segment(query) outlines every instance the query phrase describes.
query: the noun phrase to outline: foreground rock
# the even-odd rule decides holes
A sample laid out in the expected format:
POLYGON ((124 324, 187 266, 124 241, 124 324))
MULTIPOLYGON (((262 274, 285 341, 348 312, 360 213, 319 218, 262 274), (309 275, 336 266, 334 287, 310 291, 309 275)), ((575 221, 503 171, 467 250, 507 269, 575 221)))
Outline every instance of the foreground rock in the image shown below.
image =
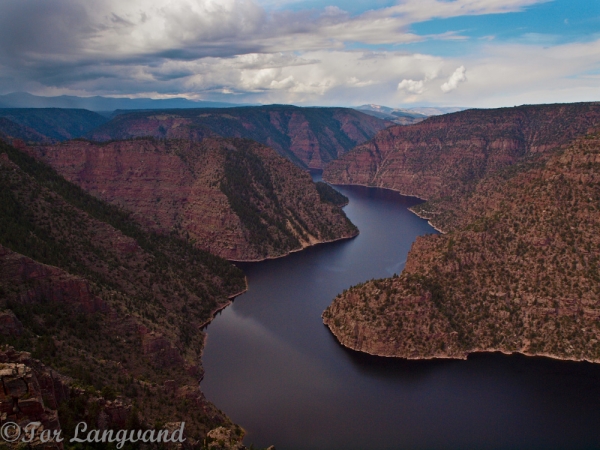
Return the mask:
POLYGON ((66 178, 101 199, 133 212, 136 219, 145 227, 167 234, 175 234, 201 248, 231 260, 257 260, 281 256, 313 244, 356 236, 357 231, 339 207, 320 194, 309 175, 267 147, 249 140, 212 138, 197 143, 177 140, 165 141, 148 138, 99 144, 77 140, 54 146, 47 146, 28 149, 32 155, 49 164, 66 178))
POLYGON ((596 133, 577 139, 564 149, 546 150, 533 158, 487 176, 476 183, 471 192, 450 201, 441 200, 420 207, 437 220, 444 219, 448 233, 418 238, 410 252, 404 272, 398 277, 372 281, 351 288, 338 296, 323 315, 324 322, 344 346, 376 355, 410 358, 465 358, 469 353, 483 351, 517 352, 563 359, 600 362, 600 236, 600 135, 596 133))

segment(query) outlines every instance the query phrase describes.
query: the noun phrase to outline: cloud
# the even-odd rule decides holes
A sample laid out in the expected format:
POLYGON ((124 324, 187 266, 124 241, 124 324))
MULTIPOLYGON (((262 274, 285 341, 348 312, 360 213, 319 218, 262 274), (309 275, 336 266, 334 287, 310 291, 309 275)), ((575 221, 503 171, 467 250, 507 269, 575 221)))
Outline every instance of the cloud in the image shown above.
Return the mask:
POLYGON ((466 70, 464 66, 460 66, 460 67, 456 69, 447 82, 441 85, 441 89, 443 93, 448 93, 456 89, 460 83, 467 81, 466 74, 466 70))
POLYGON ((350 104, 377 103, 395 105, 408 102, 442 104, 449 101, 461 106, 489 106, 539 101, 598 100, 597 79, 582 75, 595 73, 600 65, 600 41, 562 45, 531 34, 509 45, 498 39, 469 40, 470 51, 457 57, 452 52, 443 57, 409 52, 412 47, 399 45, 427 40, 455 41, 452 46, 467 38, 454 31, 430 35, 420 35, 411 30, 413 24, 437 18, 516 12, 546 0, 402 0, 391 6, 353 15, 338 7, 302 10, 294 0, 101 0, 3 0, 0 4, 0 93, 23 90, 45 95, 61 94, 170 97, 182 95, 189 98, 241 102, 320 104, 350 104), (466 78, 465 66, 469 68, 469 89, 456 89, 466 78), (295 3, 293 10, 284 8, 289 3, 295 3))
POLYGON ((397 90, 404 90, 410 93, 417 94, 422 94, 424 91, 424 80, 417 81, 410 79, 403 79, 398 85, 397 90))

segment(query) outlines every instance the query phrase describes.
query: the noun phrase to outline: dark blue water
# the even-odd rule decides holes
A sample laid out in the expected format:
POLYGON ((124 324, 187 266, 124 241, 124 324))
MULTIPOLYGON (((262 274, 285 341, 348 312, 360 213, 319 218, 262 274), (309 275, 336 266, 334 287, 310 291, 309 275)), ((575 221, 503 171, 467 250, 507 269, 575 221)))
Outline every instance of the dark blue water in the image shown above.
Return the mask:
POLYGON ((238 298, 209 325, 207 343, 203 359, 206 374, 201 386, 207 397, 247 431, 246 443, 264 447, 274 444, 278 450, 299 449, 365 450, 392 449, 457 449, 600 448, 600 367, 585 363, 569 363, 521 356, 477 355, 466 361, 408 361, 371 357, 342 348, 322 323, 321 313, 342 290, 365 280, 390 276, 401 271, 411 245, 417 236, 435 231, 427 224, 406 209, 418 201, 386 190, 359 187, 338 187, 350 200, 345 212, 362 232, 353 240, 317 246, 281 259, 241 265, 248 277, 249 291, 238 298))

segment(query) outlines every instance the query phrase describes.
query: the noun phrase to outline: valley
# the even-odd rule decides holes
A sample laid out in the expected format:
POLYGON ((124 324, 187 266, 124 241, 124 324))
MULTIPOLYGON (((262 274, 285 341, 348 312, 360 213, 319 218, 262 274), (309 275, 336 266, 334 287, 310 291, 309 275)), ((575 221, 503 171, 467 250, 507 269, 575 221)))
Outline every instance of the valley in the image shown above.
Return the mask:
MULTIPOLYGON (((361 448, 373 435, 344 431, 355 418, 337 392, 298 385, 349 376, 346 390, 382 393, 358 373, 380 364, 366 355, 400 358, 402 368, 382 371, 396 383, 417 367, 410 360, 471 360, 474 354, 495 352, 599 363, 600 359, 599 243, 596 231, 599 223, 600 108, 596 102, 463 111, 418 120, 413 125, 398 125, 345 108, 302 108, 283 106, 118 112, 110 118, 81 110, 0 110, 0 146, 0 303, 1 362, 25 374, 36 401, 14 394, 30 418, 70 432, 79 419, 112 427, 190 424, 186 432, 196 446, 225 439, 233 449, 246 445, 285 442, 286 448, 361 448), (331 413, 312 425, 315 436, 298 435, 291 423, 305 423, 321 398, 329 397, 331 413), (266 369, 231 365, 232 346, 240 347, 239 361, 260 360, 266 369), (255 391, 261 392, 250 413, 237 399, 255 391), (267 413, 274 396, 287 396, 296 400, 267 413), (298 359, 293 362, 279 350, 290 345, 298 359), (335 428, 338 441, 331 441, 328 426, 335 428), (210 365, 206 374, 200 357, 210 365)), ((458 431, 451 442, 468 446, 468 435, 458 431)), ((392 404, 378 418, 397 417, 392 404)), ((374 404, 363 398, 361 408, 369 412, 374 404)), ((431 366, 435 373, 444 374, 448 366, 431 366)), ((360 416, 383 434, 390 431, 360 416)), ((413 439, 437 445, 416 432, 413 439)), ((459 420, 475 420, 466 409, 459 420)), ((392 442, 377 438, 381 449, 392 442)), ((552 409, 551 421, 562 415, 552 409)), ((396 399, 393 389, 383 395, 396 399)), ((495 416, 485 408, 479 414, 495 416)))
MULTIPOLYGON (((596 234, 600 198, 598 166, 599 139, 592 126, 597 122, 595 104, 554 107, 548 106, 523 108, 529 122, 544 113, 548 128, 532 128, 528 139, 526 129, 520 129, 528 145, 521 147, 492 140, 472 141, 469 154, 455 152, 454 148, 470 148, 465 144, 447 148, 432 146, 433 155, 425 153, 420 157, 447 162, 436 171, 434 162, 425 166, 412 163, 398 166, 398 154, 410 147, 402 137, 386 141, 389 154, 380 158, 380 168, 358 163, 363 155, 379 158, 365 147, 350 154, 354 170, 339 171, 338 161, 325 175, 337 180, 347 178, 385 185, 427 198, 429 202, 413 207, 414 211, 447 233, 443 235, 418 238, 411 249, 405 270, 400 276, 372 281, 352 288, 337 297, 323 315, 324 321, 343 345, 372 354, 408 358, 465 358, 470 353, 486 351, 516 352, 572 360, 599 361, 597 317, 599 305, 598 241, 596 234), (572 115, 575 107, 581 114, 576 121, 572 115), (466 177, 467 170, 479 175, 466 177)), ((467 112, 445 117, 462 122, 467 112)), ((500 110, 484 112, 495 122, 500 110)), ((487 122, 480 120, 477 127, 484 128, 487 122)))

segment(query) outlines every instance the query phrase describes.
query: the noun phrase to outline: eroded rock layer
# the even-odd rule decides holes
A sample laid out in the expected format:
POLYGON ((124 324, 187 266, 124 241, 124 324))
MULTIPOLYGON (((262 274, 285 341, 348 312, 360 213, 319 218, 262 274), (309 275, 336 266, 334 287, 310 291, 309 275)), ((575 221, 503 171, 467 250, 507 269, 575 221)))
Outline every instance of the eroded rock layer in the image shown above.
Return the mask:
POLYGON ((271 105, 269 106, 216 109, 145 111, 133 112, 119 115, 90 133, 87 137, 96 141, 120 140, 138 137, 149 137, 198 141, 204 138, 218 136, 248 138, 269 146, 301 167, 315 169, 322 169, 326 163, 339 157, 355 146, 364 142, 392 123, 348 108, 303 108, 287 105, 271 105))
POLYGON ((600 121, 600 103, 581 103, 577 104, 526 106, 488 110, 470 110, 430 118, 416 125, 391 127, 379 133, 376 137, 329 164, 324 171, 323 179, 335 184, 356 184, 389 188, 405 194, 428 199, 459 195, 473 182, 501 168, 514 164, 523 158, 549 151, 586 133, 600 121))
POLYGON ((57 429, 57 419, 66 436, 71 435, 76 424, 83 420, 97 428, 148 429, 161 422, 165 427, 184 420, 189 443, 201 443, 211 429, 222 427, 241 437, 241 430, 203 396, 198 384, 203 374, 200 359, 205 336, 202 329, 216 311, 229 303, 229 298, 246 289, 243 273, 228 262, 172 237, 146 232, 126 213, 93 197, 67 181, 50 168, 12 147, 0 143, 0 345, 0 371, 6 382, 23 376, 31 395, 11 394, 0 399, 6 420, 16 414, 17 420, 39 420, 48 428, 57 429), (33 358, 56 371, 54 378, 61 381, 59 397, 45 394, 44 370, 38 370, 33 358))
POLYGON ((97 197, 133 212, 138 223, 162 233, 173 233, 203 249, 231 260, 254 260, 280 256, 312 244, 355 236, 357 231, 338 206, 321 197, 309 175, 268 147, 245 139, 207 138, 200 142, 181 140, 164 141, 148 138, 99 144, 77 140, 58 145, 33 148, 28 150, 32 155, 49 164, 66 178, 97 197))

